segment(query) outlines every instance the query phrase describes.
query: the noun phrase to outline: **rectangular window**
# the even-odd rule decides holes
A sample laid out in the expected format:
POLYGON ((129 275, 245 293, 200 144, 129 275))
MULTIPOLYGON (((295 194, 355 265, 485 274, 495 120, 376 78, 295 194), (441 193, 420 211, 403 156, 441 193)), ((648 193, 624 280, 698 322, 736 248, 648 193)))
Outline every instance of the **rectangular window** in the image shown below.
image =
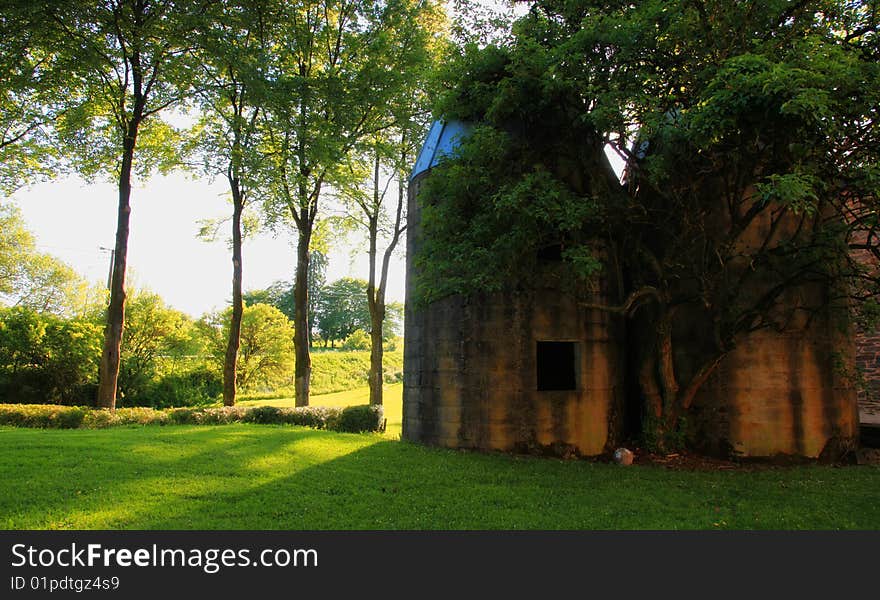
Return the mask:
POLYGON ((576 390, 578 381, 577 342, 538 341, 536 355, 537 371, 537 391, 553 391, 576 390))

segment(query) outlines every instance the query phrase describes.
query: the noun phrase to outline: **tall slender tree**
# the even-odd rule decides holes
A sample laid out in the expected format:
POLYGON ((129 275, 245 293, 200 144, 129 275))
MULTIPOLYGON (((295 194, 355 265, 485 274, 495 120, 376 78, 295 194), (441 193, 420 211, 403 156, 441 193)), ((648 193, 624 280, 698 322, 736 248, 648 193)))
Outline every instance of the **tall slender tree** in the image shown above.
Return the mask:
POLYGON ((203 108, 201 145, 203 150, 205 169, 211 176, 222 174, 228 182, 232 203, 231 228, 232 274, 232 306, 223 371, 223 399, 226 406, 235 405, 237 368, 243 312, 242 285, 243 265, 242 246, 244 213, 253 196, 260 188, 259 181, 261 174, 258 123, 265 99, 263 94, 264 82, 261 77, 265 60, 267 22, 273 18, 272 5, 263 1, 224 1, 213 3, 206 15, 205 25, 200 31, 197 54, 201 66, 198 98, 203 108))
POLYGON ((386 293, 391 259, 406 228, 406 217, 407 177, 410 159, 414 154, 414 140, 421 140, 420 130, 415 121, 408 120, 390 136, 383 139, 378 136, 374 137, 372 152, 361 159, 371 162, 368 183, 361 181, 357 187, 346 192, 345 196, 351 206, 351 219, 367 232, 369 271, 366 293, 370 317, 371 361, 369 376, 370 404, 379 405, 383 404, 383 327, 386 314, 386 293), (380 250, 380 242, 386 241, 384 250, 380 250), (389 196, 394 196, 393 202, 388 201, 389 196), (392 187, 396 188, 395 192, 389 194, 392 187))
POLYGON ((439 12, 424 11, 413 17, 410 28, 399 39, 396 61, 404 75, 396 94, 384 106, 385 118, 391 125, 366 139, 355 159, 359 164, 351 170, 363 172, 365 176, 352 187, 342 190, 351 217, 367 235, 369 270, 367 289, 367 302, 370 314, 371 360, 369 379, 371 405, 383 404, 383 355, 384 323, 386 315, 386 294, 390 262, 406 229, 406 207, 408 176, 412 161, 426 132, 429 121, 436 67, 450 49, 439 34, 447 22, 439 12))
POLYGON ((43 7, 46 25, 59 33, 60 52, 69 58, 70 75, 80 80, 83 92, 56 123, 72 163, 86 177, 104 174, 113 177, 118 187, 117 222, 109 303, 99 375, 97 402, 100 407, 115 408, 126 299, 125 284, 133 176, 173 162, 176 146, 172 141, 173 129, 159 119, 159 114, 180 103, 187 91, 191 71, 187 68, 189 20, 199 9, 196 2, 180 0, 103 0, 89 3, 46 3, 43 7))
POLYGON ((295 384, 296 404, 300 407, 309 403, 311 364, 309 352, 308 281, 311 243, 323 193, 328 186, 339 189, 350 175, 344 164, 357 145, 369 135, 392 124, 383 108, 406 82, 405 65, 401 64, 400 43, 423 12, 436 10, 436 3, 423 0, 304 0, 285 4, 273 47, 274 60, 269 72, 274 91, 265 123, 270 137, 270 155, 273 160, 273 205, 285 211, 298 233, 295 291, 295 341, 296 351, 295 384))

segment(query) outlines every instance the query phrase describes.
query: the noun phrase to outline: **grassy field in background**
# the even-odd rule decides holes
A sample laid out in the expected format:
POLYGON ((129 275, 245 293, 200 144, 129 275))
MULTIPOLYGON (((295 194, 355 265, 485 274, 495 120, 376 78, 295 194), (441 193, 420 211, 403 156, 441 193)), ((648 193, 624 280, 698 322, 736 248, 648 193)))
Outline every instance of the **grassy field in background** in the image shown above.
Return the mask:
MULTIPOLYGON (((354 351, 313 349, 311 356, 312 372, 310 387, 312 395, 325 394, 366 388, 370 366, 370 351, 358 350, 354 351)), ((387 381, 402 381, 403 357, 402 349, 392 350, 386 350, 383 357, 383 368, 387 381)), ((241 391, 238 396, 240 400, 281 399, 294 396, 292 380, 290 386, 264 391, 241 391)))
POLYGON ((880 529, 880 467, 835 468, 814 466, 743 471, 688 472, 649 466, 623 468, 612 464, 509 456, 428 448, 372 434, 344 434, 287 426, 237 424, 221 426, 129 426, 100 430, 51 430, 0 428, 0 527, 10 529, 724 529, 880 529))

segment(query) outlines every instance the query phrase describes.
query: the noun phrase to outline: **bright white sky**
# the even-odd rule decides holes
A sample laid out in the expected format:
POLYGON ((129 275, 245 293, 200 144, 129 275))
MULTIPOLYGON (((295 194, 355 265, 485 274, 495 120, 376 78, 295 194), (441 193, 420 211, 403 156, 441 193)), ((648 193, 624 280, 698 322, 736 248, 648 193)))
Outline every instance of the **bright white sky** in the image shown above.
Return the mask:
MULTIPOLYGON (((132 190, 128 264, 131 275, 128 286, 144 287, 160 294, 169 305, 195 316, 226 306, 231 296, 231 258, 225 239, 207 243, 197 238, 200 219, 225 217, 231 212, 224 181, 195 180, 184 174, 174 174, 166 177, 156 176, 132 190)), ((115 185, 108 183, 86 184, 75 176, 37 185, 14 194, 12 201, 21 208, 28 227, 37 239, 39 249, 64 260, 89 280, 106 283, 111 253, 99 249, 114 247, 118 195, 115 185)), ((245 241, 243 248, 243 277, 245 290, 264 288, 276 280, 292 281, 295 267, 295 235, 290 231, 276 237, 267 232, 245 241)), ((340 240, 333 245, 327 276, 328 281, 347 276, 366 278, 368 271, 366 253, 355 250, 351 242, 340 240)), ((404 301, 404 262, 401 254, 391 265, 388 294, 389 300, 404 301)), ((224 224, 221 233, 230 228, 224 224)))

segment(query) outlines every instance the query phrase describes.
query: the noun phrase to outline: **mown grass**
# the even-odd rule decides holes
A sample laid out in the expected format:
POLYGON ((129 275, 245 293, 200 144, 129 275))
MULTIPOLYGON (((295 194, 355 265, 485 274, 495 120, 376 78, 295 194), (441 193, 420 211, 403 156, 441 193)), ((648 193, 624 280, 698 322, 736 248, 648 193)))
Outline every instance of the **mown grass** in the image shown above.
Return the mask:
POLYGON ((620 529, 875 529, 880 528, 880 467, 836 468, 815 466, 744 471, 688 472, 645 466, 624 468, 609 464, 474 453, 428 448, 371 434, 343 434, 286 426, 236 424, 219 426, 122 427, 104 430, 44 430, 0 428, 0 527, 11 529, 620 529))

